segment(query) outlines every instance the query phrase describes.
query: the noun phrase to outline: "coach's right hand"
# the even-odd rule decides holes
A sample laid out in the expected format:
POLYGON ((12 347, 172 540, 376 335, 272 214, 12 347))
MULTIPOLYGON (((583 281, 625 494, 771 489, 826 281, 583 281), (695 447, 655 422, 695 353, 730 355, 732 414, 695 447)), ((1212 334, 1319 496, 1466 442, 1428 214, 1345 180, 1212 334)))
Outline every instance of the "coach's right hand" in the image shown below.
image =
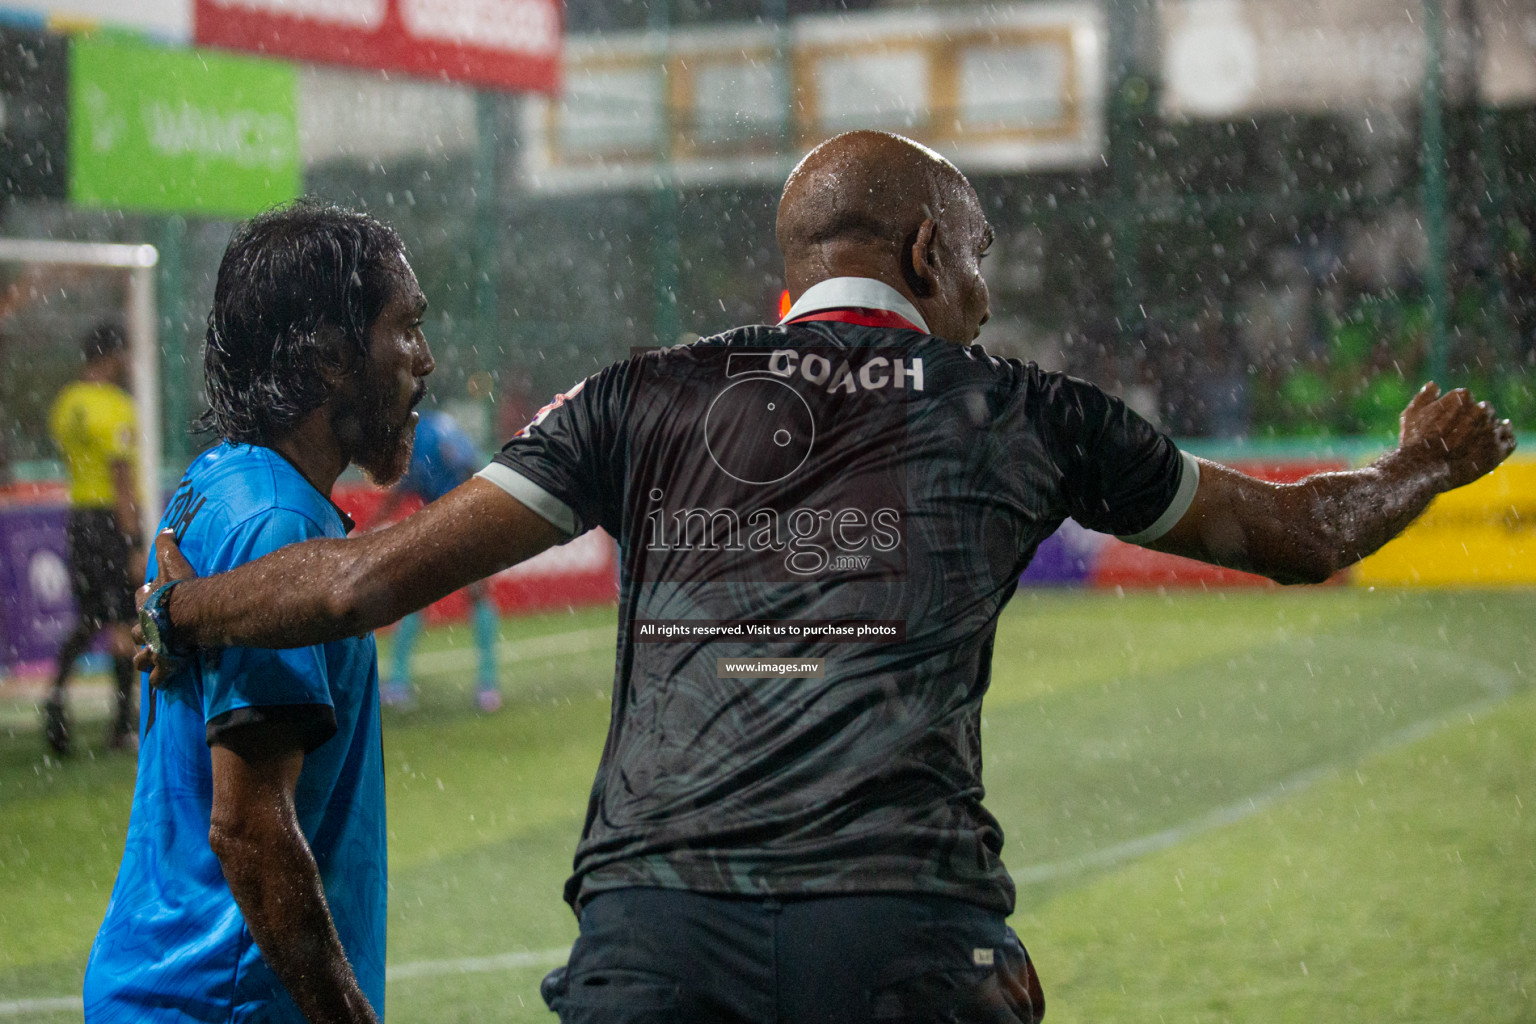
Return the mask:
MULTIPOLYGON (((156 537, 155 546, 157 571, 155 579, 138 588, 135 594, 136 610, 141 611, 151 594, 163 584, 174 581, 197 578, 197 574, 181 553, 176 543, 174 531, 165 529, 156 537)), ((156 656, 147 645, 141 620, 133 626, 132 637, 138 648, 133 659, 136 670, 150 672, 150 684, 158 688, 164 687, 168 679, 180 665, 180 660, 170 656, 156 656)))
POLYGON ((1417 455, 1443 469, 1445 476, 1441 489, 1450 490, 1470 483, 1494 469, 1514 451, 1516 442, 1510 420, 1498 420, 1489 402, 1475 402, 1467 388, 1456 389, 1441 396, 1437 383, 1430 381, 1409 403, 1401 415, 1399 451, 1417 455))

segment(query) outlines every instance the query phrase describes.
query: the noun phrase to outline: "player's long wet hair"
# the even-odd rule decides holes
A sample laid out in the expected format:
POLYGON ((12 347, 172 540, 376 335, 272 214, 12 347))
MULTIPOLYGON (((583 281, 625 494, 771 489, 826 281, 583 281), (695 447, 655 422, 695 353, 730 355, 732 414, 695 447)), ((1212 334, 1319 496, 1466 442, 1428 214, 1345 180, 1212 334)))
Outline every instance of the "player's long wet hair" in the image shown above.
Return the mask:
POLYGON ((395 230, 370 216, 307 198, 263 213, 240 228, 229 243, 220 265, 206 335, 204 359, 208 407, 198 426, 230 441, 268 445, 278 442, 306 415, 329 399, 337 367, 353 355, 366 356, 368 329, 387 301, 403 256, 403 245, 395 230))

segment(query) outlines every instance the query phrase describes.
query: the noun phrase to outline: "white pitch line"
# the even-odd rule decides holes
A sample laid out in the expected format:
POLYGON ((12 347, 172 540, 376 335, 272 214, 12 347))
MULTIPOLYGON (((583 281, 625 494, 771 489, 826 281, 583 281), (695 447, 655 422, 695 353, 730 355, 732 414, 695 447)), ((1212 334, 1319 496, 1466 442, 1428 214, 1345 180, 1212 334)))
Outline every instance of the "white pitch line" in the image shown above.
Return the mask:
MULTIPOLYGON (((613 648, 615 627, 595 627, 498 643, 497 660, 499 665, 555 658, 613 648)), ((35 682, 15 683, 0 705, 0 724, 12 725, 34 723, 39 713, 37 705, 44 700, 51 684, 44 678, 35 682)), ((477 663, 478 653, 468 646, 415 655, 414 662, 416 671, 429 675, 469 670, 477 663)), ((69 687, 71 707, 77 715, 100 716, 110 711, 114 700, 112 687, 108 683, 77 681, 69 687)))
MULTIPOLYGON (((1295 795, 1320 779, 1339 772, 1341 764, 1330 764, 1305 770, 1268 789, 1201 816, 1179 826, 1086 853, 1072 859, 1009 870, 1016 884, 1030 884, 1070 876, 1095 867, 1110 867, 1133 858, 1165 849, 1201 834, 1246 818, 1287 795, 1295 795)), ((1414 722, 1362 750, 1351 762, 1409 745, 1459 721, 1495 709, 1516 691, 1508 674, 1484 662, 1486 696, 1445 713, 1414 722)), ((538 951, 505 953, 491 956, 410 962, 386 968, 387 982, 460 973, 482 973, 532 967, 554 967, 567 962, 569 946, 538 951)), ((80 996, 0 1001, 0 1017, 84 1009, 80 996)), ((1464 671, 1467 662, 1454 655, 1432 650, 1413 652, 1421 661, 1453 661, 1464 671)), ((586 630, 553 635, 568 638, 605 631, 586 630)))
MULTIPOLYGON (((1339 772, 1342 765, 1332 764, 1304 770, 1259 793, 1246 797, 1172 828, 1085 853, 1074 858, 1008 870, 1016 884, 1033 884, 1072 876, 1093 868, 1105 868, 1174 846, 1202 834, 1247 818, 1287 796, 1296 795, 1319 780, 1339 772)), ((1407 746, 1465 718, 1474 717, 1495 708, 1509 698, 1509 692, 1496 693, 1461 706, 1447 713, 1414 723, 1388 736, 1363 750, 1355 760, 1407 746)))
POLYGON ((550 968, 565 964, 571 950, 568 946, 539 951, 506 953, 490 956, 411 962, 388 967, 386 971, 386 981, 393 982, 406 979, 464 973, 484 973, 531 967, 550 968))
POLYGON ((0 1017, 21 1015, 35 1013, 48 1013, 72 1010, 83 1013, 83 1000, 79 995, 70 997, 58 997, 0 1001, 0 1017))
MULTIPOLYGON (((606 647, 611 649, 615 642, 616 627, 608 626, 546 635, 499 643, 497 650, 497 661, 500 666, 526 661, 546 659, 598 650, 606 647)), ((470 669, 476 664, 478 653, 471 647, 456 647, 451 649, 415 655, 413 670, 423 674, 437 674, 470 669)))
POLYGON ((1265 791, 1242 799, 1177 826, 1108 847, 1093 850, 1071 859, 1008 870, 1016 884, 1033 884, 1071 876, 1093 868, 1111 867, 1128 860, 1165 849, 1202 834, 1247 818, 1285 795, 1293 795, 1322 778, 1337 772, 1337 766, 1331 765, 1301 772, 1265 791))

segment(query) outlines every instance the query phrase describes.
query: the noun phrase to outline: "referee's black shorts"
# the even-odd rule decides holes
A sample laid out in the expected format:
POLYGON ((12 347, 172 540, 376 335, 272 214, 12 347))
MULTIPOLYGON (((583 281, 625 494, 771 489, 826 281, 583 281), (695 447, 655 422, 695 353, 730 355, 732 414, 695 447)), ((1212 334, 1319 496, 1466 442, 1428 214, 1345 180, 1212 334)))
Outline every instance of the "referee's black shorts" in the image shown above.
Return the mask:
POLYGON ((81 621, 100 625, 133 622, 136 616, 133 596, 135 585, 130 576, 131 545, 120 530, 113 510, 101 508, 77 508, 70 511, 67 528, 72 587, 81 621))
POLYGON ((545 977, 541 994, 564 1024, 931 1024, 1034 1024, 1044 1015, 1044 999, 1026 951, 1000 914, 945 897, 903 894, 831 896, 782 901, 724 897, 655 888, 627 888, 599 894, 587 901, 580 915, 580 934, 567 965, 545 977))

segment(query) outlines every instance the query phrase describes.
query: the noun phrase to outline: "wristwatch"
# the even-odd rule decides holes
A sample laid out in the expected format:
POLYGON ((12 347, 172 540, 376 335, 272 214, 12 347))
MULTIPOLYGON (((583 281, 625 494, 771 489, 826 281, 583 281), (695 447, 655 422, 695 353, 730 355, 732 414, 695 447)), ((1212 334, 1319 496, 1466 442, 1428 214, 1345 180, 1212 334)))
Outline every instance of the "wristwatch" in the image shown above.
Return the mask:
POLYGON ((186 657, 192 653, 192 649, 176 643, 172 638, 173 630, 168 605, 171 592, 181 580, 173 580, 159 586, 152 591, 139 611, 139 620, 146 646, 157 659, 173 659, 186 657))

